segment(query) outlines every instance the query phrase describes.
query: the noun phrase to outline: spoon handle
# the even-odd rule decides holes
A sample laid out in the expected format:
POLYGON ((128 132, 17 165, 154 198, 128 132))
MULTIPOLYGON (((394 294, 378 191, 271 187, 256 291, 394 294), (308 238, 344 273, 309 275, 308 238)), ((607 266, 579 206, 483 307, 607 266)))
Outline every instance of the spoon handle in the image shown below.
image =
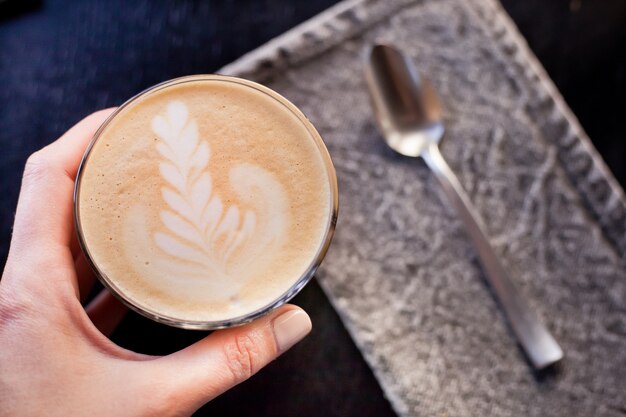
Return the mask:
POLYGON ((522 297, 516 289, 497 257, 488 239, 481 221, 458 180, 443 158, 436 144, 431 144, 421 155, 430 168, 436 175, 450 201, 454 205, 463 221, 466 229, 476 248, 487 279, 494 291, 501 306, 504 310, 510 324, 528 358, 536 369, 542 369, 560 360, 563 356, 563 351, 548 330, 522 297))

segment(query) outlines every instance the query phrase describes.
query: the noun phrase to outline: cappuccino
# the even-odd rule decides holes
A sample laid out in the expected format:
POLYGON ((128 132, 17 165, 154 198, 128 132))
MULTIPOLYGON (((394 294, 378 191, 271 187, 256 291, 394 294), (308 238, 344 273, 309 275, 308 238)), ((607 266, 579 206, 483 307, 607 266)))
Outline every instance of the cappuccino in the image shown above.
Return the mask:
POLYGON ((84 157, 76 184, 76 221, 80 240, 86 255, 106 286, 131 307, 152 318, 176 326, 194 328, 216 328, 245 322, 287 301, 308 281, 323 257, 330 241, 337 211, 336 177, 327 151, 318 133, 294 105, 268 88, 241 79, 211 75, 187 77, 165 83, 143 93, 126 103, 101 127, 84 157))

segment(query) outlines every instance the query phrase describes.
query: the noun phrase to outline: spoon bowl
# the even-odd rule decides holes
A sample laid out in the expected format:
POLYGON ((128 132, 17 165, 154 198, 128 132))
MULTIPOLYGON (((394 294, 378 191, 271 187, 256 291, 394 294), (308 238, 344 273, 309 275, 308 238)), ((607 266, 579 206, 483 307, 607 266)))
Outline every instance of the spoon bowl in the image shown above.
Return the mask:
POLYGON ((387 144, 395 151, 405 156, 416 157, 421 155, 428 146, 439 143, 444 135, 444 127, 440 103, 434 88, 427 78, 419 74, 408 58, 396 49, 387 45, 380 44, 373 47, 369 56, 369 62, 366 68, 366 74, 373 106, 380 129, 387 144))

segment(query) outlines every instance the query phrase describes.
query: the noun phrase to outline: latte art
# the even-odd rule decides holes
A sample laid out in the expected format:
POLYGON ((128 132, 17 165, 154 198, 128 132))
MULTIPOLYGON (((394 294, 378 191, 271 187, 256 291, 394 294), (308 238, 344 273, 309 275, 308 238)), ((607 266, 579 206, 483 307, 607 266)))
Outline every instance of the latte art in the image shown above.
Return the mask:
POLYGON ((334 175, 328 171, 323 146, 312 127, 285 101, 251 83, 213 76, 207 79, 167 86, 138 98, 126 105, 103 127, 83 163, 77 186, 77 216, 82 242, 104 282, 133 308, 154 318, 163 316, 169 324, 218 322, 246 316, 279 299, 301 278, 312 272, 311 266, 328 240, 328 230, 332 223, 334 175))
MULTIPOLYGON (((166 254, 176 259, 162 262, 162 266, 175 274, 191 278, 218 280, 237 280, 248 263, 264 250, 270 250, 270 244, 279 245, 284 237, 289 215, 286 209, 286 197, 281 185, 272 174, 261 167, 250 164, 240 164, 232 167, 229 176, 231 187, 240 199, 251 207, 247 209, 240 208, 235 204, 225 203, 213 186, 211 175, 207 169, 210 159, 210 149, 208 144, 198 139, 198 129, 195 121, 189 119, 189 113, 184 103, 177 101, 168 103, 165 115, 158 115, 152 121, 152 129, 160 140, 155 147, 163 158, 159 165, 159 172, 167 185, 161 189, 162 197, 168 208, 159 212, 164 229, 153 234, 156 245, 166 254)), ((230 291, 236 290, 231 284, 230 291)))

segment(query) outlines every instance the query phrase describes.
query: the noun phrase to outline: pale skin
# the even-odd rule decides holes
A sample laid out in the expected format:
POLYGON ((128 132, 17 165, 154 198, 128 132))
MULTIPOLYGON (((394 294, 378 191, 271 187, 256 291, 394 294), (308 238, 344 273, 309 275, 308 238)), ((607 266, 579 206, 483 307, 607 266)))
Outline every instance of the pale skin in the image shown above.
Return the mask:
POLYGON ((310 320, 304 311, 293 305, 287 305, 248 325, 215 332, 191 346, 167 356, 159 357, 133 352, 114 344, 108 337, 126 312, 125 308, 105 290, 84 308, 81 302, 92 288, 95 278, 78 246, 73 225, 73 194, 74 181, 80 160, 91 137, 113 108, 92 114, 81 121, 55 142, 32 155, 26 165, 15 220, 9 256, 0 283, 0 416, 189 416, 202 405, 249 377, 305 336, 311 329, 310 320))

